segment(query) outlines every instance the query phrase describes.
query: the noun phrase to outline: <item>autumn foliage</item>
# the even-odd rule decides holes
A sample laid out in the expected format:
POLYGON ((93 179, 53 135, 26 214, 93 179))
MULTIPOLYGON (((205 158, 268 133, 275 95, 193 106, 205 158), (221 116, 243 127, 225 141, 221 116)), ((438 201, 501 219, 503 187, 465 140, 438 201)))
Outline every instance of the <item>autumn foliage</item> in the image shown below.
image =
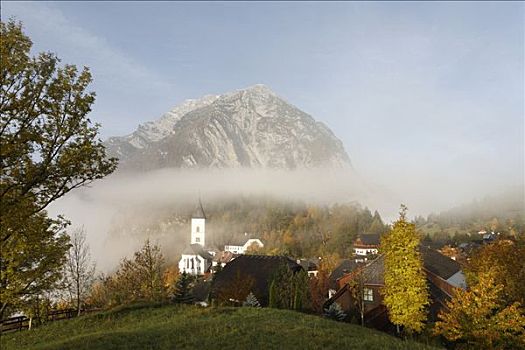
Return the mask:
POLYGON ((459 347, 483 349, 512 349, 525 348, 525 311, 523 307, 525 263, 524 259, 525 253, 522 239, 517 241, 499 240, 480 249, 472 258, 468 267, 468 290, 458 289, 452 299, 447 305, 448 311, 442 312, 434 330, 436 334, 440 334, 450 341, 455 342, 459 347))
POLYGON ((435 327, 435 333, 442 335, 450 341, 454 341, 466 348, 489 349, 516 349, 525 347, 525 315, 519 303, 515 302, 508 306, 502 305, 501 299, 504 288, 503 284, 496 284, 495 272, 484 272, 479 275, 478 282, 468 290, 458 289, 452 300, 446 305, 450 311, 441 313, 435 327))
POLYGON ((397 326, 402 326, 407 333, 420 332, 423 328, 427 317, 425 309, 429 302, 429 298, 421 255, 418 250, 420 242, 420 237, 415 228, 415 224, 406 221, 406 207, 402 206, 399 219, 395 222, 391 231, 384 236, 381 241, 381 252, 385 257, 385 271, 384 275, 385 283, 382 293, 384 297, 384 303, 388 310, 390 321, 397 326))

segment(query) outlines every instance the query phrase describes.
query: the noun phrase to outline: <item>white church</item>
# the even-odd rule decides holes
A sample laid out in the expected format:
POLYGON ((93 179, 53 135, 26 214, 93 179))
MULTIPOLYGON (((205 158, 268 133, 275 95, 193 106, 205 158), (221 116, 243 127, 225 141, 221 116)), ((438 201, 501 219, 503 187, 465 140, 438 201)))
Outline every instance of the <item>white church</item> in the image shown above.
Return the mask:
POLYGON ((197 210, 192 216, 191 221, 191 232, 190 245, 183 250, 181 259, 179 262, 179 270, 181 273, 185 272, 192 275, 201 275, 210 270, 210 268, 213 264, 213 258, 215 254, 214 250, 205 250, 206 245, 205 224, 206 218, 201 202, 197 210))
POLYGON ((215 249, 207 248, 206 243, 205 227, 206 223, 206 216, 202 205, 199 200, 199 205, 196 210, 191 219, 191 228, 190 245, 185 248, 178 265, 180 273, 184 272, 191 275, 202 275, 207 272, 212 272, 212 268, 218 264, 225 265, 222 258, 226 253, 230 253, 231 261, 236 256, 240 254, 244 254, 248 248, 255 245, 261 248, 265 246, 259 239, 247 237, 242 242, 236 242, 233 244, 229 244, 224 247, 224 252, 220 253, 215 249))

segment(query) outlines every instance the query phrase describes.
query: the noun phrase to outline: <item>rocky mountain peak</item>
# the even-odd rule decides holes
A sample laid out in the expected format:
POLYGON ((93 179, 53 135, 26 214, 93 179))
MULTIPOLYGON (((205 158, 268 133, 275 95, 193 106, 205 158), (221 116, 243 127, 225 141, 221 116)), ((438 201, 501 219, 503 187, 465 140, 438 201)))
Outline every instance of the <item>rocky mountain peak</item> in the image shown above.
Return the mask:
POLYGON ((211 95, 195 100, 187 100, 166 113, 158 120, 143 124, 133 133, 127 136, 110 138, 106 143, 109 153, 119 158, 122 169, 148 170, 169 167, 240 167, 275 168, 348 167, 350 162, 341 142, 326 126, 276 95, 271 89, 264 85, 258 84, 253 86, 221 95, 211 95))

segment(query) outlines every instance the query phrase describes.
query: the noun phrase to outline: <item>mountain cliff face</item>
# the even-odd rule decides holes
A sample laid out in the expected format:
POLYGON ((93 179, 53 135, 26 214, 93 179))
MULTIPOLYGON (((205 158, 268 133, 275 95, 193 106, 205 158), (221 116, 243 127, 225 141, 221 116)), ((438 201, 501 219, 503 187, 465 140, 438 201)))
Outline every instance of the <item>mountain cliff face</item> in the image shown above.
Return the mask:
POLYGON ((350 167, 350 161, 341 142, 325 125, 283 100, 264 85, 256 85, 250 88, 216 96, 207 96, 198 100, 188 100, 162 116, 159 120, 145 123, 129 136, 110 138, 106 143, 109 155, 120 158, 120 169, 131 170, 150 170, 169 167, 187 168, 224 167, 272 168, 287 169, 321 167, 333 167, 337 168, 350 167))

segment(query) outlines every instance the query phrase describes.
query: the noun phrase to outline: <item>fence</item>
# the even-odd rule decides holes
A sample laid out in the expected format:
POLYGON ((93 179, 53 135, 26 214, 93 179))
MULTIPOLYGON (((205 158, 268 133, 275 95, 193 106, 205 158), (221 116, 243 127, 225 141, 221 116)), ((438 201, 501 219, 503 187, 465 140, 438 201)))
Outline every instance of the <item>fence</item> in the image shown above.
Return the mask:
MULTIPOLYGON (((56 310, 49 313, 43 318, 29 318, 25 316, 19 316, 10 318, 0 321, 0 333, 3 333, 23 330, 30 329, 36 325, 42 324, 48 322, 72 318, 77 316, 77 309, 66 309, 64 310, 56 310)), ((83 310, 81 314, 97 311, 95 308, 91 310, 83 310)))

